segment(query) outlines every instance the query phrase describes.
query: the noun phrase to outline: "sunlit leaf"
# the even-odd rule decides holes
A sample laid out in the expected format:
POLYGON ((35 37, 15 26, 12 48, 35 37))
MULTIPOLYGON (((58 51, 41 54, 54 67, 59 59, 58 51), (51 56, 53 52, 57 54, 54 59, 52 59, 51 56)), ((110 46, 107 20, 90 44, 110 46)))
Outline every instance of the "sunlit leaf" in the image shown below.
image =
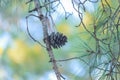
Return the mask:
POLYGON ((3 48, 0 47, 0 56, 1 56, 3 52, 3 48))
POLYGON ((59 31, 65 35, 69 36, 73 33, 71 33, 72 31, 71 27, 67 24, 63 22, 61 23, 60 24, 57 28, 58 30, 59 31))
POLYGON ((17 63, 21 63, 24 62, 26 55, 27 51, 28 53, 28 47, 30 46, 28 46, 23 42, 19 40, 16 40, 12 45, 10 49, 8 51, 8 55, 10 56, 10 60, 11 59, 17 63))

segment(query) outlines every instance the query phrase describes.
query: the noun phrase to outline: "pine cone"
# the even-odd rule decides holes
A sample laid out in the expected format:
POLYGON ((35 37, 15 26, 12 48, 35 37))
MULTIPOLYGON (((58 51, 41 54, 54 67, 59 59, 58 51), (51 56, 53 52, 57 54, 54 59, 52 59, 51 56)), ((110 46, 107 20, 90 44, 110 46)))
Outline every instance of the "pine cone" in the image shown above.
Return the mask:
POLYGON ((61 33, 57 32, 58 33, 52 32, 48 37, 48 39, 50 43, 50 45, 54 48, 59 48, 63 46, 63 44, 64 46, 67 41, 67 37, 61 33))

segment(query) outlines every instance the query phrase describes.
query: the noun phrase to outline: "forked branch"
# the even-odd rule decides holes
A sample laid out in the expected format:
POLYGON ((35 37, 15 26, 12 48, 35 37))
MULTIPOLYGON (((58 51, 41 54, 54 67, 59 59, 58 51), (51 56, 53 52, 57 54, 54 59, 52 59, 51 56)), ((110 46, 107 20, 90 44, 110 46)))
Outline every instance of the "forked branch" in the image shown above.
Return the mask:
MULTIPOLYGON (((30 1, 26 3, 28 3, 32 1, 34 2, 35 6, 36 7, 32 10, 37 11, 38 14, 39 15, 34 17, 38 17, 40 21, 42 24, 44 39, 44 41, 46 45, 46 49, 48 53, 50 58, 50 62, 52 63, 54 72, 55 72, 57 79, 57 80, 61 80, 61 78, 65 79, 61 74, 59 70, 58 69, 57 63, 52 50, 48 37, 49 36, 48 33, 48 28, 50 27, 50 23, 49 25, 50 21, 49 18, 43 14, 41 9, 42 9, 41 5, 39 1, 40 0, 30 0, 30 1)), ((36 41, 33 37, 32 38, 29 32, 28 27, 27 25, 27 30, 31 38, 35 41, 36 41)), ((33 15, 32 14, 32 16, 33 16, 33 15)))

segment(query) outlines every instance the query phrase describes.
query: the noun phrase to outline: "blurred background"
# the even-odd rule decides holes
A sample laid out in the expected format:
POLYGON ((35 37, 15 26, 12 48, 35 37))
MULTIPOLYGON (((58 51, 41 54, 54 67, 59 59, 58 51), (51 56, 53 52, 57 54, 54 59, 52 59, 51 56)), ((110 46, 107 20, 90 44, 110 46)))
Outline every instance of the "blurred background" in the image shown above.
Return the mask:
MULTIPOLYGON (((56 80, 56 77, 53 71, 51 63, 49 61, 49 57, 45 48, 34 42, 29 36, 26 29, 27 28, 26 23, 26 19, 25 17, 29 15, 28 11, 34 7, 34 4, 31 3, 30 5, 26 4, 25 5, 26 1, 24 0, 0 0, 0 80, 56 80)), ((90 35, 81 27, 74 27, 79 24, 79 19, 76 15, 78 14, 74 11, 72 6, 71 8, 70 1, 72 0, 61 0, 66 10, 66 11, 70 11, 71 15, 73 12, 74 14, 71 16, 66 20, 65 21, 64 10, 61 10, 61 8, 58 8, 58 10, 53 16, 56 26, 56 30, 64 34, 68 37, 68 42, 66 45, 59 49, 53 49, 56 59, 65 59, 69 58, 83 55, 87 53, 86 49, 89 49, 89 47, 82 43, 89 41, 88 45, 89 45, 94 49, 95 46, 91 44, 94 44, 93 39, 90 40, 90 35)), ((83 61, 74 59, 76 60, 74 60, 59 62, 58 65, 59 69, 62 75, 68 80, 89 80, 89 74, 88 70, 89 68, 83 61)), ((44 46, 43 39, 43 33, 41 24, 39 20, 40 19, 38 19, 34 17, 30 17, 28 20, 29 28, 30 32, 34 38, 41 42, 44 46)), ((95 16, 94 11, 96 11, 99 4, 93 4, 89 2, 85 3, 87 12, 84 12, 83 20, 86 25, 93 24, 93 17, 95 16)), ((110 4, 118 4, 114 2, 110 4)))

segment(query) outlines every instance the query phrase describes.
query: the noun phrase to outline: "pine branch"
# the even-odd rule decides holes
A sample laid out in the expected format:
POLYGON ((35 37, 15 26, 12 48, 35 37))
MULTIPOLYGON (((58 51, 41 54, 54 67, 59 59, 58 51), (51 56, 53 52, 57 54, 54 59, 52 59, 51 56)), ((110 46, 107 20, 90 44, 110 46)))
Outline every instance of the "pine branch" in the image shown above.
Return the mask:
POLYGON ((50 26, 49 23, 49 19, 45 16, 43 14, 40 7, 41 6, 39 0, 34 0, 35 7, 37 11, 38 15, 43 27, 44 39, 46 40, 44 40, 46 44, 46 49, 48 53, 50 58, 50 62, 52 63, 54 72, 55 72, 57 79, 57 80, 61 80, 62 77, 64 79, 60 72, 59 72, 58 68, 54 55, 50 44, 48 38, 47 40, 48 34, 48 27, 50 26))

